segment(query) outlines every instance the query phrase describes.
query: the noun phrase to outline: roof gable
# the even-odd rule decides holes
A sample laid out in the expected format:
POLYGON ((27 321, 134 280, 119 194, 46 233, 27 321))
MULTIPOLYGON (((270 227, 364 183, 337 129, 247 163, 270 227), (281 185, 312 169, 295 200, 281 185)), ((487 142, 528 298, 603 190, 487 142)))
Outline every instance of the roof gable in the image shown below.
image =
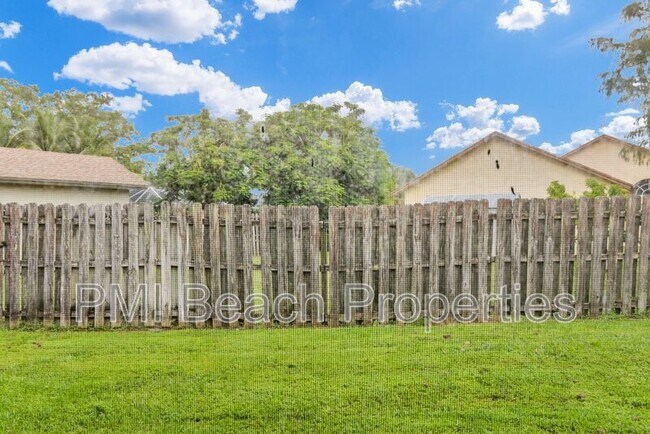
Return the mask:
POLYGON ((644 151, 648 150, 639 146, 609 135, 602 135, 598 137, 563 155, 562 158, 569 159, 579 154, 593 146, 597 144, 601 143, 605 141, 616 144, 620 145, 621 149, 625 148, 636 149, 644 151))
POLYGON ((576 162, 555 155, 499 132, 493 132, 445 161, 426 172, 409 183, 401 187, 394 192, 395 195, 400 194, 412 186, 417 184, 432 175, 439 172, 446 167, 461 159, 466 155, 483 145, 497 139, 501 140, 518 147, 523 150, 542 157, 564 166, 568 166, 583 172, 588 175, 615 184, 628 188, 633 186, 625 181, 624 181, 576 162))
POLYGON ((70 154, 0 147, 0 182, 22 184, 54 185, 117 188, 122 189, 143 188, 148 185, 141 176, 131 172, 112 158, 77 154, 70 154))

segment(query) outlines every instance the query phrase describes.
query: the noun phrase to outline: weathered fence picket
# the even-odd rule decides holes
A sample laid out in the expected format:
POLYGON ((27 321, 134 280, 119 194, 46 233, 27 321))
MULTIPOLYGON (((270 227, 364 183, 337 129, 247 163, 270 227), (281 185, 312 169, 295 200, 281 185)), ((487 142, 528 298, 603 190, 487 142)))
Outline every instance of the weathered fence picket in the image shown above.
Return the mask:
MULTIPOLYGON (((321 222, 317 207, 262 206, 258 211, 247 206, 162 203, 156 210, 151 204, 69 206, 0 204, 0 320, 15 328, 22 322, 103 327, 108 319, 114 327, 124 323, 124 311, 141 312, 142 327, 189 325, 188 315, 202 315, 202 308, 195 304, 185 311, 184 297, 201 298, 200 284, 209 289, 211 306, 215 306, 223 293, 237 296, 242 302, 238 313, 244 314, 246 297, 264 294, 270 302, 269 315, 295 316, 295 324, 320 324, 319 313, 331 327, 343 322, 345 285, 356 284, 351 300, 360 301, 364 296, 358 285, 368 285, 375 291, 373 302, 354 312, 353 320, 368 324, 409 318, 417 306, 412 302, 438 293, 450 299, 460 294, 478 297, 478 321, 486 321, 486 314, 514 314, 517 307, 511 299, 500 313, 500 303, 483 306, 486 295, 520 293, 523 302, 528 295, 544 294, 551 300, 559 294, 573 294, 579 314, 594 316, 613 311, 628 314, 647 311, 650 280, 650 199, 642 197, 568 200, 501 200, 493 213, 486 201, 408 206, 331 207, 326 222, 321 222), (102 287, 107 297, 94 308, 77 309, 77 287, 81 283, 88 284, 79 301, 89 302, 102 294, 94 288, 102 287), (276 313, 273 302, 281 294, 286 298, 276 313), (320 295, 325 304, 315 302, 320 295)), ((236 326, 240 321, 228 321, 236 311, 230 309, 222 316, 215 309, 206 324, 236 326)), ((423 311, 436 316, 444 306, 436 301, 421 306, 423 311)), ((260 297, 254 297, 256 313, 264 312, 260 297)))
MULTIPOLYGON (((6 288, 5 279, 5 274, 6 254, 7 250, 6 239, 6 232, 3 212, 4 208, 1 202, 0 205, 0 288, 6 288)), ((3 293, 0 293, 0 325, 3 325, 5 321, 5 314, 6 310, 5 303, 6 298, 3 293)))

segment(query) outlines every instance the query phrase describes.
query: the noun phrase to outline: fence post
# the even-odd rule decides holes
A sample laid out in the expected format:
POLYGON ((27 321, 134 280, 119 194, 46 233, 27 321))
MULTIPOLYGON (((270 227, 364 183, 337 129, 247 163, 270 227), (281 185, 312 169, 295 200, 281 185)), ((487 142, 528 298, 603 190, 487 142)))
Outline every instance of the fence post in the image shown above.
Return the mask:
MULTIPOLYGON (((407 253, 406 248, 408 223, 410 207, 406 206, 397 206, 396 209, 396 265, 396 280, 395 297, 398 297, 406 292, 406 285, 407 253)), ((395 310, 396 316, 398 311, 402 314, 401 306, 396 306, 395 310)), ((398 324, 402 324, 398 317, 397 320, 398 324)))
MULTIPOLYGON (((237 273, 236 237, 235 207, 232 205, 223 205, 223 211, 225 219, 226 259, 227 281, 227 293, 239 296, 239 291, 237 273)), ((239 325, 235 323, 231 323, 228 327, 235 328, 239 325)))
MULTIPOLYGON (((500 199, 497 204, 497 218, 496 223, 497 227, 496 240, 497 238, 496 263, 496 275, 495 280, 496 284, 495 291, 500 294, 507 283, 505 261, 507 252, 506 248, 507 236, 507 216, 508 210, 511 206, 511 201, 504 199, 500 199)), ((501 315, 501 303, 496 303, 496 313, 501 315)))
POLYGON ((566 199, 562 201, 562 209, 560 243, 560 254, 559 283, 558 287, 560 293, 569 294, 572 289, 572 276, 573 268, 571 262, 573 254, 575 235, 575 225, 573 219, 573 215, 575 208, 575 199, 566 199))
POLYGON ((294 307, 294 310, 298 312, 295 323, 299 326, 304 325, 301 317, 302 307, 302 301, 300 296, 304 294, 302 286, 304 282, 303 269, 303 207, 292 207, 290 216, 292 228, 292 242, 293 250, 292 254, 293 258, 293 292, 297 299, 297 303, 294 307))
POLYGON ((588 292, 589 286, 588 275, 589 277, 589 270, 587 266, 587 256, 589 252, 590 241, 589 237, 590 233, 588 224, 589 204, 589 199, 584 197, 579 200, 578 223, 578 235, 577 272, 576 307, 579 316, 584 315, 584 305, 586 296, 588 292))
MULTIPOLYGON (((378 291, 379 295, 383 297, 390 293, 390 246, 389 217, 390 211, 396 209, 388 206, 383 206, 379 208, 379 264, 378 291)), ((383 323, 387 322, 391 315, 390 308, 385 313, 384 317, 378 319, 383 323)), ((378 305, 378 310, 384 308, 378 305)))
POLYGON ((522 257, 523 235, 523 216, 525 207, 528 205, 528 200, 515 199, 512 204, 511 242, 510 281, 512 286, 511 290, 514 290, 514 285, 519 285, 520 291, 522 288, 522 257))
MULTIPOLYGON (((221 252, 222 251, 221 236, 220 206, 216 204, 211 204, 208 209, 209 219, 209 244, 211 279, 211 287, 212 297, 211 302, 214 307, 217 300, 222 294, 221 252)), ((212 322, 213 327, 222 327, 221 321, 216 314, 216 309, 213 313, 212 322)))
POLYGON ((5 290, 7 286, 5 283, 5 269, 6 253, 7 249, 5 231, 5 223, 4 221, 5 215, 4 211, 6 207, 0 202, 0 326, 4 324, 5 320, 5 315, 6 309, 4 304, 6 299, 5 296, 5 290))
MULTIPOLYGON (((278 285, 276 297, 280 295, 288 292, 288 280, 287 255, 287 233, 286 210, 285 206, 278 206, 276 209, 276 218, 277 262, 277 279, 278 285)), ((282 315, 286 316, 286 310, 283 306, 280 310, 282 315)))
POLYGON ((555 241, 554 226, 558 201, 556 200, 550 199, 546 201, 545 208, 545 214, 544 235, 543 246, 544 250, 543 255, 544 259, 543 266, 542 289, 542 293, 551 300, 553 297, 554 287, 555 283, 554 274, 555 241))
MULTIPOLYGON (((242 239, 241 243, 242 249, 243 286, 242 303, 242 309, 245 310, 244 304, 247 297, 253 293, 252 263, 253 261, 253 238, 251 220, 251 210, 250 206, 246 205, 241 208, 242 215, 241 219, 242 223, 242 239)), ((245 326, 251 325, 245 322, 245 326)))
POLYGON ((479 203, 478 208, 478 274, 478 288, 477 293, 479 304, 479 322, 484 322, 488 320, 488 315, 486 315, 486 307, 484 303, 486 295, 490 293, 490 260, 489 256, 490 248, 490 229, 489 202, 484 200, 479 203))
POLYGON ((24 290, 28 292, 27 297, 22 297, 27 300, 27 319, 31 322, 37 322, 39 313, 39 296, 38 285, 39 263, 39 208, 37 204, 33 203, 27 206, 27 216, 28 220, 26 246, 27 262, 27 272, 26 283, 24 290))
POLYGON ((263 294, 267 297, 269 301, 273 300, 272 262, 270 230, 271 208, 267 206, 262 206, 259 213, 259 243, 261 264, 262 286, 263 294))
MULTIPOLYGON (((136 295, 138 290, 139 270, 139 209, 139 204, 131 203, 125 206, 127 214, 127 286, 128 302, 130 307, 134 305, 136 295)), ((128 325, 138 326, 139 322, 138 316, 136 315, 133 323, 128 325)))
POLYGON ((618 255, 621 251, 623 246, 623 233, 624 227, 621 215, 625 202, 625 197, 616 197, 612 198, 610 215, 609 228, 610 240, 608 248, 607 267, 607 288, 603 302, 606 313, 610 313, 619 299, 620 276, 621 278, 618 255))
MULTIPOLYGON (((364 205, 362 217, 363 237, 363 283, 368 286, 374 289, 373 280, 373 207, 364 205)), ((364 308, 363 320, 364 324, 368 325, 372 323, 373 309, 373 304, 371 303, 368 307, 364 308)), ((416 266, 415 261, 416 255, 415 245, 414 247, 414 267, 416 266)), ((416 238, 416 232, 414 229, 414 242, 416 238)), ((421 283, 418 279, 419 288, 421 289, 421 283)), ((418 251, 420 251, 422 247, 418 246, 418 251)))
POLYGON ((14 328, 18 327, 20 320, 20 276, 21 272, 20 253, 20 244, 22 220, 22 211, 20 206, 15 203, 9 204, 9 231, 8 242, 6 248, 9 265, 8 274, 8 291, 7 298, 9 321, 9 327, 14 328))
POLYGON ((43 255, 44 264, 43 285, 43 320, 45 326, 50 326, 54 323, 55 311, 55 269, 56 247, 56 208, 50 204, 44 206, 44 218, 43 255))
POLYGON ((650 270, 650 197, 646 196, 643 199, 641 219, 642 225, 640 233, 641 235, 641 242, 639 260, 639 281, 638 286, 639 290, 638 297, 638 313, 645 313, 647 309, 648 299, 648 286, 650 283, 650 278, 649 274, 650 270))
MULTIPOLYGON (((156 301, 158 297, 156 282, 156 258, 157 250, 155 228, 154 213, 153 204, 149 203, 144 203, 143 208, 144 225, 143 228, 144 247, 145 263, 145 281, 148 289, 147 296, 147 300, 144 300, 145 306, 145 326, 152 328, 155 324, 156 301)), ((201 247, 204 245, 202 241, 201 247)))
POLYGON ((603 275, 603 251, 606 246, 607 236, 606 231, 605 214, 609 200, 608 198, 597 198, 594 206, 593 229, 592 264, 592 285, 590 295, 590 316, 595 317, 599 316, 601 307, 604 300, 603 275))
MULTIPOLYGON (((204 245, 204 215, 203 206, 198 203, 193 203, 190 208, 192 227, 192 232, 191 241, 193 256, 193 284, 206 285, 205 272, 204 245)), ((205 323, 194 324, 199 328, 204 327, 205 323)))
MULTIPOLYGON (((79 283, 84 284, 90 283, 90 234, 89 211, 87 205, 83 204, 78 207, 79 239, 79 283)), ((88 309, 86 308, 81 310, 75 309, 77 324, 84 328, 88 327, 88 309)), ((89 301, 89 294, 84 290, 81 300, 76 300, 79 302, 89 301)), ((73 290, 76 292, 76 288, 73 290)))
MULTIPOLYGON (((105 284, 105 274, 106 259, 105 255, 106 219, 106 207, 103 205, 97 205, 94 210, 95 216, 95 240, 94 263, 95 274, 94 277, 94 283, 103 287, 107 296, 109 288, 105 284)), ((106 303, 104 302, 94 310, 94 323, 95 327, 103 327, 105 319, 105 307, 106 303)), ((46 214, 47 217, 47 209, 46 214)))
POLYGON ((336 207, 330 207, 328 212, 329 232, 329 242, 330 286, 330 298, 329 325, 336 328, 339 324, 340 305, 339 268, 339 250, 340 246, 339 235, 340 209, 336 207))
POLYGON ((172 294, 171 287, 172 283, 171 264, 170 252, 171 244, 170 205, 168 202, 163 202, 160 207, 160 251, 161 283, 160 287, 161 291, 160 296, 161 322, 161 326, 166 328, 171 327, 172 307, 172 294))
MULTIPOLYGON (((325 300, 326 296, 321 290, 320 285, 320 248, 321 238, 320 233, 319 210, 317 207, 309 207, 309 244, 310 278, 311 294, 316 294, 321 295, 325 300)), ((318 325, 318 319, 316 314, 316 310, 312 301, 312 309, 310 309, 311 320, 313 325, 318 325)), ((322 309, 326 309, 324 305, 322 309)))
POLYGON ((624 260, 624 274, 622 296, 622 312, 627 315, 632 314, 632 300, 634 293, 634 281, 636 275, 635 258, 638 251, 638 239, 639 221, 638 214, 640 206, 640 196, 629 196, 628 201, 626 220, 626 238, 624 260))
MULTIPOLYGON (((116 289, 114 285, 122 286, 123 269, 122 271, 123 251, 123 232, 124 230, 122 218, 122 206, 116 203, 112 205, 111 210, 111 284, 108 291, 109 301, 109 308, 112 319, 114 310, 119 309, 119 306, 112 305, 112 294, 116 289)), ((114 327, 121 325, 121 319, 119 315, 115 315, 117 321, 113 322, 111 319, 111 326, 114 327)))

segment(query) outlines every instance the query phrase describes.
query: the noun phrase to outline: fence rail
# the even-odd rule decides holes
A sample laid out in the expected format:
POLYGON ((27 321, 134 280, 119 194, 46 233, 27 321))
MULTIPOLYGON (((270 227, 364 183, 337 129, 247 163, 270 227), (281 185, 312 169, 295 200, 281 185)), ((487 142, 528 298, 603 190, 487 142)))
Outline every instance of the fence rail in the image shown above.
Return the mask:
MULTIPOLYGON (((484 294, 494 294, 504 286, 510 294, 517 289, 523 298, 536 292, 552 298, 561 293, 574 294, 578 314, 595 316, 614 311, 629 314, 647 310, 650 266, 650 200, 641 197, 568 200, 500 200, 495 214, 486 203, 472 201, 433 205, 329 208, 327 222, 320 221, 317 207, 261 207, 258 211, 246 206, 163 203, 157 210, 150 204, 76 206, 0 204, 0 320, 13 328, 23 322, 55 323, 64 327, 74 324, 104 326, 117 308, 109 300, 96 308, 76 311, 76 283, 94 283, 110 290, 116 283, 125 289, 127 303, 137 303, 140 284, 160 290, 148 292, 144 305, 144 326, 168 326, 185 322, 179 307, 182 287, 189 282, 209 286, 213 303, 221 294, 234 294, 244 301, 249 294, 264 294, 272 300, 280 294, 295 294, 298 310, 306 295, 319 294, 325 301, 326 322, 335 326, 342 321, 345 284, 365 284, 375 289, 375 300, 358 315, 358 321, 393 320, 395 312, 378 319, 380 295, 412 294, 420 300, 427 294, 443 294, 449 298, 469 292, 481 300, 484 294)), ((312 305, 307 321, 317 322, 312 305)), ((208 322, 217 327, 222 325, 216 315, 208 322)))

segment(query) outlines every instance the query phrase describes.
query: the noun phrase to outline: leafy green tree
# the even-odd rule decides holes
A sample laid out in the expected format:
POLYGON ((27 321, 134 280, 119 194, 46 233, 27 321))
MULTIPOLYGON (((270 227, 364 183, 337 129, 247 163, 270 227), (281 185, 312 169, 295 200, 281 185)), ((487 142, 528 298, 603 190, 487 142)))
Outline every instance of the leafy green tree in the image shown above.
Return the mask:
POLYGON ((75 141, 73 126, 69 119, 59 113, 38 109, 34 111, 34 116, 27 122, 25 138, 21 142, 20 146, 25 148, 39 150, 55 152, 60 152, 69 148, 70 144, 75 141))
POLYGON ((315 104, 300 104, 284 112, 271 114, 262 121, 254 122, 248 113, 241 110, 234 121, 212 118, 206 109, 197 115, 171 117, 172 125, 152 135, 148 145, 157 146, 163 156, 153 177, 158 186, 166 190, 168 198, 207 202, 252 203, 252 192, 258 191, 264 203, 278 205, 315 205, 323 209, 330 205, 375 204, 390 203, 395 185, 395 172, 372 129, 365 127, 361 120, 362 111, 352 105, 325 108, 315 104))
POLYGON ((73 90, 41 94, 37 86, 26 86, 14 80, 0 79, 0 146, 11 147, 18 147, 48 151, 108 156, 113 157, 133 171, 141 172, 146 168, 141 156, 152 151, 145 144, 133 142, 137 132, 132 124, 120 113, 107 109, 112 101, 111 95, 92 93, 84 93, 73 90))
MULTIPOLYGON (((602 89, 607 96, 617 96, 619 104, 638 104, 643 112, 637 129, 630 134, 630 138, 635 140, 645 147, 650 146, 650 0, 634 1, 622 10, 622 19, 627 22, 639 23, 639 27, 632 30, 627 41, 617 41, 613 38, 603 37, 592 40, 592 44, 604 53, 614 53, 619 57, 616 66, 612 71, 600 75, 603 81, 602 89)), ((638 149, 634 157, 641 161, 647 159, 647 154, 642 149, 638 149)))
POLYGON ((256 154, 254 169, 258 188, 264 191, 264 202, 271 204, 298 205, 316 205, 322 209, 331 205, 383 204, 392 202, 391 192, 396 188, 396 177, 388 158, 373 130, 365 126, 361 119, 363 111, 353 104, 325 108, 316 104, 299 104, 287 111, 273 114, 267 117, 265 121, 256 125, 254 131, 265 131, 255 142, 256 154))
POLYGON ((246 112, 240 112, 238 119, 232 122, 221 119, 213 119, 208 111, 204 109, 199 115, 177 116, 168 118, 173 125, 151 135, 150 144, 157 147, 163 155, 152 178, 157 185, 165 189, 168 200, 183 200, 207 203, 216 202, 226 202, 236 204, 252 204, 251 192, 254 188, 250 165, 253 156, 249 144, 250 131, 247 127, 251 118, 246 112))
POLYGON ((556 180, 551 182, 547 189, 548 199, 563 199, 572 198, 573 196, 567 193, 566 186, 560 183, 560 182, 556 180))
POLYGON ((583 193, 584 197, 592 198, 603 197, 608 197, 607 190, 608 190, 606 185, 590 177, 585 183, 588 189, 583 193))
POLYGON ((407 184, 415 179, 416 177, 415 173, 411 169, 404 167, 395 165, 392 169, 394 174, 397 188, 399 188, 407 184))
POLYGON ((631 193, 625 189, 624 188, 617 185, 611 185, 608 187, 608 191, 607 193, 609 197, 623 196, 627 196, 631 193))
MULTIPOLYGON (((630 193, 624 188, 617 185, 609 185, 592 178, 588 178, 585 183, 587 188, 581 196, 589 198, 605 197, 626 196, 630 193)), ((572 198, 575 196, 568 194, 565 185, 556 180, 557 181, 552 181, 547 189, 548 198, 553 199, 561 199, 572 198)))
POLYGON ((630 195, 628 191, 621 187, 616 185, 608 185, 598 181, 598 180, 591 178, 586 181, 587 190, 583 194, 584 197, 593 198, 602 197, 606 197, 623 196, 630 195))
POLYGON ((21 146, 25 142, 25 138, 28 133, 28 129, 24 127, 22 128, 15 128, 9 119, 3 116, 0 116, 0 147, 8 147, 13 148, 21 146))

